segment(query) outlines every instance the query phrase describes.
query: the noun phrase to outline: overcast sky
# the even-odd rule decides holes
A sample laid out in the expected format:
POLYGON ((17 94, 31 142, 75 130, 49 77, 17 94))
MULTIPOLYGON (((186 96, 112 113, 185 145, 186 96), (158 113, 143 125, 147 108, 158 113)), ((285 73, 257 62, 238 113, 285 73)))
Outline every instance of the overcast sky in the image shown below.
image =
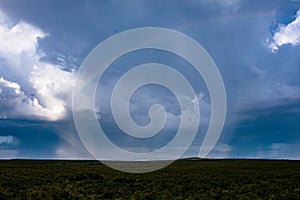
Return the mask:
MULTIPOLYGON (((71 113, 72 92, 78 70, 83 60, 94 47, 109 37, 126 30, 142 27, 162 27, 179 31, 191 37, 203 46, 215 62, 223 78, 226 90, 228 105, 225 126, 219 141, 208 157, 277 158, 300 159, 300 1, 296 0, 185 0, 172 2, 166 1, 110 1, 75 1, 0 0, 0 158, 92 158, 79 141, 71 113)), ((201 78, 188 63, 172 54, 156 50, 144 50, 131 53, 116 60, 102 76, 103 87, 98 87, 96 95, 96 109, 102 126, 108 137, 121 147, 147 152, 161 147, 173 138, 179 123, 180 110, 178 102, 172 93, 165 88, 153 85, 140 88, 132 97, 130 106, 131 116, 136 123, 142 125, 149 123, 148 110, 150 106, 156 103, 162 104, 168 113, 165 127, 159 135, 148 140, 144 140, 128 137, 118 128, 111 114, 110 101, 111 91, 114 85, 124 72, 139 64, 150 62, 163 63, 173 67, 187 77, 197 94, 201 115, 200 127, 196 139, 184 156, 196 156, 210 119, 210 97, 206 86, 201 78)))

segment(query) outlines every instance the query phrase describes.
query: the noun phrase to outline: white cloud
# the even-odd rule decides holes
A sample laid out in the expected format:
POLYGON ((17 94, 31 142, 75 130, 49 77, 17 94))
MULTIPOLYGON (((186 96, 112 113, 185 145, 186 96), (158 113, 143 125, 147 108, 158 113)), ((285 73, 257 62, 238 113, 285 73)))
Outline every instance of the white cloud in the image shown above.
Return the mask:
POLYGON ((34 96, 29 96, 24 93, 21 89, 20 85, 14 82, 8 81, 1 77, 0 78, 0 118, 36 118, 48 120, 56 120, 61 113, 56 113, 56 109, 51 109, 48 107, 44 107, 40 104, 38 99, 34 96))
POLYGON ((42 38, 46 35, 45 34, 37 28, 23 22, 19 22, 21 23, 17 24, 11 28, 10 28, 6 26, 0 26, 0 32, 1 44, 0 53, 3 54, 17 54, 17 55, 23 52, 29 53, 33 55, 35 54, 35 49, 37 45, 37 38, 42 38))
POLYGON ((52 115, 57 118, 65 114, 65 107, 71 95, 72 90, 75 78, 75 75, 72 73, 64 71, 52 65, 46 64, 40 67, 38 66, 33 66, 32 72, 29 78, 30 83, 31 82, 33 87, 37 92, 36 94, 41 102, 46 108, 50 108, 52 111, 52 115))
POLYGON ((9 135, 7 136, 0 136, 0 145, 3 144, 13 144, 15 139, 14 138, 13 136, 9 135))
POLYGON ((13 25, 9 25, 9 19, 0 11, 0 78, 0 93, 1 97, 0 108, 0 117, 5 118, 28 117, 49 120, 56 120, 63 119, 66 115, 66 107, 71 93, 75 78, 75 73, 64 71, 59 66, 42 62, 43 52, 38 49, 38 40, 46 37, 48 35, 38 28, 22 21, 13 25))
POLYGON ((19 153, 19 151, 15 149, 13 149, 11 148, 19 144, 19 140, 15 137, 11 135, 7 135, 5 136, 0 136, 0 159, 10 159, 17 156, 19 153))
POLYGON ((283 45, 290 44, 294 46, 299 44, 300 40, 300 9, 299 9, 296 16, 296 19, 292 22, 285 26, 283 25, 279 25, 279 30, 274 34, 273 39, 273 40, 269 46, 272 50, 274 52, 281 46, 283 45))

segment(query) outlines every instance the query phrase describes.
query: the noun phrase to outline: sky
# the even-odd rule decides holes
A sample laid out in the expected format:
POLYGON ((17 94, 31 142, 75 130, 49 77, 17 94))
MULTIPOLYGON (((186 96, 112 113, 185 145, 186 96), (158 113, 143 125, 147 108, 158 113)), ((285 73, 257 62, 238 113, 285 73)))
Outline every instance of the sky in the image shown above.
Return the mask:
MULTIPOLYGON (((72 112, 72 94, 79 68, 89 52, 105 39, 127 30, 144 27, 160 27, 176 30, 192 38, 204 47, 216 64, 224 81, 227 98, 227 113, 224 128, 216 145, 206 157, 215 158, 257 158, 280 159, 300 159, 300 13, 300 0, 221 0, 202 0, 160 1, 134 0, 129 3, 119 0, 100 1, 84 0, 75 1, 0 0, 0 159, 14 158, 87 159, 93 158, 80 140, 74 124, 72 112)), ((133 122, 143 126, 149 124, 148 109, 154 104, 161 104, 166 109, 166 124, 156 136, 146 139, 128 137, 117 125, 112 115, 110 104, 113 87, 121 76, 133 67, 144 63, 155 62, 171 66, 182 73, 190 82, 197 95, 201 114, 200 127, 192 144, 183 156, 197 156, 211 116, 211 104, 210 95, 203 79, 185 60, 170 53, 151 49, 147 49, 129 53, 119 58, 104 72, 96 93, 95 110, 101 125, 107 136, 119 147, 136 152, 151 152, 160 148, 174 138, 180 122, 181 113, 179 103, 172 92, 166 88, 156 85, 146 85, 138 89, 131 98, 129 107, 133 122)), ((189 133, 189 126, 184 129, 189 133)), ((121 98, 118 104, 123 105, 121 98)))

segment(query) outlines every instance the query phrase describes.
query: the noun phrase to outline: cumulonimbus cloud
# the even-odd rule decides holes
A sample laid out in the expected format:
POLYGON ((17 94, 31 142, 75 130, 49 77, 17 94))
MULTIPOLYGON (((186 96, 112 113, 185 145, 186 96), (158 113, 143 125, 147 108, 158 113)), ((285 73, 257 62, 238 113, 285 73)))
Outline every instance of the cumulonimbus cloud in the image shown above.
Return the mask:
POLYGON ((0 10, 0 87, 0 118, 25 118, 49 120, 53 121, 62 119, 66 117, 67 113, 66 105, 71 94, 75 77, 75 73, 62 70, 61 67, 53 64, 42 62, 43 53, 38 47, 38 41, 44 38, 48 35, 38 28, 30 24, 21 21, 16 24, 12 24, 9 19, 0 10))

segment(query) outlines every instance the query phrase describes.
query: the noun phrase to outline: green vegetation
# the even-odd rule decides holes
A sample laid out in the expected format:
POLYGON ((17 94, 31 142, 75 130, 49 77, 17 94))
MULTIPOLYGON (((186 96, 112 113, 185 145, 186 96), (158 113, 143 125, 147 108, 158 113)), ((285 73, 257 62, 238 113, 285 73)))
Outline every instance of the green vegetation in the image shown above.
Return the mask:
POLYGON ((252 199, 300 199, 300 161, 260 160, 188 160, 178 160, 168 167, 154 172, 143 174, 132 174, 119 172, 109 168, 95 161, 40 161, 22 160, 0 161, 0 199, 146 199, 252 199))

